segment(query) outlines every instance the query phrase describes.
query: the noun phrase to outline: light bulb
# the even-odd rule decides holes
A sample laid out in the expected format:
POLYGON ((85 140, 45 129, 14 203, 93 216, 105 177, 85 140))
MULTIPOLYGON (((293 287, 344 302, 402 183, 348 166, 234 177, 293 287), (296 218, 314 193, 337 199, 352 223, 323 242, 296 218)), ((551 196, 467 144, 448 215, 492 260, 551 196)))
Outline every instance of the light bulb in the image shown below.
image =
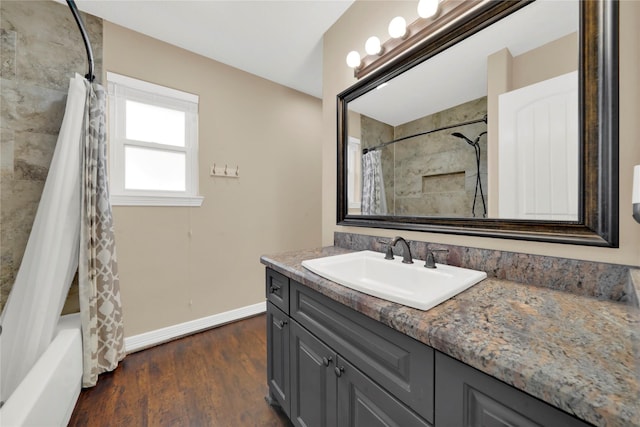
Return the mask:
POLYGON ((439 5, 439 0, 420 0, 417 7, 418 15, 422 18, 428 18, 433 16, 437 13, 439 5))
POLYGON ((399 38, 403 37, 406 33, 406 22, 404 18, 399 16, 392 19, 390 23, 388 28, 389 34, 392 38, 399 38))
POLYGON ((356 68, 360 65, 361 61, 360 54, 356 51, 353 51, 349 52, 346 58, 347 65, 352 68, 356 68))
POLYGON ((365 49, 367 53, 367 54, 372 55, 379 54, 381 51, 381 43, 379 38, 375 36, 373 36, 368 38, 365 44, 365 49))

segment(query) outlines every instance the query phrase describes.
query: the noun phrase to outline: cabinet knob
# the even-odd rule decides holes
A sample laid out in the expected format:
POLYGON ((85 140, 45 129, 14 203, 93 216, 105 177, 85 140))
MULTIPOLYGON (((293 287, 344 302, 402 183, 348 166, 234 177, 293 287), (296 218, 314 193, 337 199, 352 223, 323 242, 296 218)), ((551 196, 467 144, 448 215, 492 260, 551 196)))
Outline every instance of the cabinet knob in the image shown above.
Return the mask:
POLYGON ((327 368, 332 361, 332 357, 328 356, 330 357, 324 357, 322 358, 322 362, 326 368, 327 368))
POLYGON ((282 327, 284 327, 288 322, 285 320, 280 320, 279 322, 279 326, 282 327))
POLYGON ((334 369, 334 371, 337 377, 340 377, 344 371, 344 367, 340 367, 336 366, 334 369))
POLYGON ((275 293, 280 290, 280 286, 277 286, 274 285, 270 286, 270 291, 271 293, 275 293))

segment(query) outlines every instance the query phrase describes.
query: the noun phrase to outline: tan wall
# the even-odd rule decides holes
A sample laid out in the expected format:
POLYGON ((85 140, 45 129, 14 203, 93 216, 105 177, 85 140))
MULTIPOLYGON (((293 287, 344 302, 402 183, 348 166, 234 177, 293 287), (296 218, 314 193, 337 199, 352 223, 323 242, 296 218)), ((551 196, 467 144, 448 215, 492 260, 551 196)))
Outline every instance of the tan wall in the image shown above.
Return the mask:
POLYGON ((321 242, 321 104, 320 100, 112 24, 104 22, 104 70, 110 71, 200 95, 199 140, 200 193, 205 199, 202 207, 114 207, 114 214, 126 337, 246 306, 264 301, 264 267, 258 262, 261 254, 318 246, 321 242), (214 163, 240 167, 240 180, 209 177, 209 166, 214 163))
POLYGON ((517 56, 513 57, 512 74, 512 78, 510 90, 514 90, 577 70, 579 60, 578 53, 578 36, 577 32, 560 38, 554 41, 517 56))
POLYGON ((637 141, 640 130, 640 84, 637 78, 637 71, 640 67, 640 52, 637 48, 637 42, 640 38, 640 2, 620 2, 620 87, 620 248, 616 249, 474 237, 441 234, 336 226, 336 109, 335 96, 356 82, 345 62, 346 54, 351 50, 360 48, 368 37, 386 27, 390 19, 401 12, 396 12, 395 8, 407 10, 404 2, 398 3, 391 1, 357 1, 325 35, 323 58, 324 75, 323 90, 323 244, 332 244, 334 231, 351 232, 389 237, 400 234, 409 239, 493 249, 633 265, 640 265, 640 225, 631 218, 631 182, 633 165, 640 164, 640 145, 637 141))

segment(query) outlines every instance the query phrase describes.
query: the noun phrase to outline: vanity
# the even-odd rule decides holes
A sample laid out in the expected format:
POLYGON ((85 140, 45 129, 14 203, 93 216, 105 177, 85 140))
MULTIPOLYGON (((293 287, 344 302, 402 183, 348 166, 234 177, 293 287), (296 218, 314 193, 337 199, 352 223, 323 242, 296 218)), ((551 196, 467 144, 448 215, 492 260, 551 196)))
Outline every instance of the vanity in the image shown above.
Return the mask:
POLYGON ((491 277, 426 312, 367 295, 318 276, 302 267, 302 260, 347 253, 349 249, 329 247, 262 257, 266 275, 269 401, 280 406, 296 426, 463 426, 504 425, 533 426, 640 425, 638 342, 640 319, 637 309, 625 305, 522 284, 491 277))

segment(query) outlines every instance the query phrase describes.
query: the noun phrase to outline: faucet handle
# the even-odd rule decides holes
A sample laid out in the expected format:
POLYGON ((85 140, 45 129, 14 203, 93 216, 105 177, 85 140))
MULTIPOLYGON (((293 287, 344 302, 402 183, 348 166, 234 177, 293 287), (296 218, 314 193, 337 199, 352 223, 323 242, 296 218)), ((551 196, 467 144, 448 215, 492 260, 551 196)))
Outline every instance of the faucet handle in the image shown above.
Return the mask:
POLYGON ((424 267, 427 268, 435 269, 436 268, 434 255, 433 252, 428 251, 426 261, 424 267))
POLYGON ((424 267, 427 268, 437 268, 435 260, 435 257, 434 252, 448 252, 450 251, 448 249, 440 248, 437 249, 427 249, 427 256, 424 267))
POLYGON ((385 255, 385 259, 388 260, 393 260, 394 258, 392 250, 392 246, 391 246, 389 241, 385 241, 385 240, 380 239, 376 242, 387 245, 386 246, 385 255))

